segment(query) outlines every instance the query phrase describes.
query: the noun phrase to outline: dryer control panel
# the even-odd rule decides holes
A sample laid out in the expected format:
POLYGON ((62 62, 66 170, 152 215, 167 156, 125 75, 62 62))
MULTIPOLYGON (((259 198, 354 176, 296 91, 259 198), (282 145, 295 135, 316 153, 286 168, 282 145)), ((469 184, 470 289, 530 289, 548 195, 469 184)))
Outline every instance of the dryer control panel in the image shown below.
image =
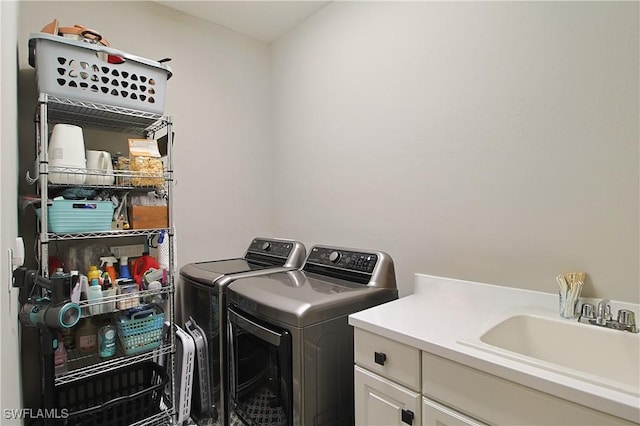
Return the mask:
POLYGON ((377 288, 397 289, 393 260, 386 252, 378 251, 316 245, 311 249, 303 267, 303 271, 340 279, 377 288))
POLYGON ((306 263, 313 263, 321 265, 368 273, 372 273, 378 260, 378 256, 374 253, 368 253, 343 249, 327 247, 314 247, 308 257, 306 263))

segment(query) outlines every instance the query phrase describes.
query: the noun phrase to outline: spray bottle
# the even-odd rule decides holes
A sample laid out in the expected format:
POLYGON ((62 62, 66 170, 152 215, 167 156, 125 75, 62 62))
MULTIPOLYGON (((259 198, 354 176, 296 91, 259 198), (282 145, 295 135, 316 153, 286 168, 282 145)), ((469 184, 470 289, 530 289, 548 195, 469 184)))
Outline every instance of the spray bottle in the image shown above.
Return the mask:
POLYGON ((105 272, 109 274, 110 279, 112 283, 115 283, 116 279, 117 279, 115 267, 114 269, 114 263, 117 263, 117 259, 115 257, 111 256, 106 256, 108 257, 101 257, 100 259, 101 263, 101 267, 105 272))
POLYGON ((129 271, 128 260, 128 256, 121 256, 120 259, 120 278, 123 279, 131 279, 131 276, 129 271))

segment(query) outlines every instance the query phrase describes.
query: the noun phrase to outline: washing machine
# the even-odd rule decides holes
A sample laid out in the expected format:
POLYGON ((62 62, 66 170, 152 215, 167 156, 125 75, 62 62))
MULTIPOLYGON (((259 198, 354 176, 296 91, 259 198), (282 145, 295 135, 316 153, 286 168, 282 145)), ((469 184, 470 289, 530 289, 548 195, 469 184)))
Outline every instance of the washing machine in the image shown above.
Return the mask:
POLYGON ((182 281, 180 289, 180 312, 178 321, 194 340, 196 347, 196 369, 192 394, 191 414, 194 419, 213 419, 224 425, 228 424, 228 414, 223 408, 227 406, 225 393, 221 391, 221 382, 228 382, 227 369, 223 367, 228 365, 225 343, 227 339, 226 292, 228 285, 237 279, 272 273, 296 270, 303 266, 306 256, 306 249, 300 241, 259 237, 253 239, 243 257, 191 263, 184 266, 179 270, 182 281))
POLYGON ((229 412, 249 425, 305 426, 310 425, 354 425, 353 329, 348 324, 348 315, 398 298, 393 259, 385 252, 325 246, 314 246, 309 253, 302 270, 273 273, 236 280, 227 287, 229 332, 228 355, 231 370, 227 384, 229 412))

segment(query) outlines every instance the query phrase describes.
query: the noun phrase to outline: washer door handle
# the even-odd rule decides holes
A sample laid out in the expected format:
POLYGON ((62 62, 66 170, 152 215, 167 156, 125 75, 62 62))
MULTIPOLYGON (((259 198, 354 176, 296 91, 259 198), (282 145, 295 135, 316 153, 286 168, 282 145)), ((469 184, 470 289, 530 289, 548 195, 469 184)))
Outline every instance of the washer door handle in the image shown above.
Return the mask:
POLYGON ((280 342, 282 337, 282 334, 267 328, 249 319, 230 309, 229 308, 228 313, 230 322, 234 323, 246 331, 258 338, 276 347, 280 346, 280 342))
POLYGON ((387 358, 386 354, 381 352, 374 352, 374 359, 375 363, 379 364, 384 366, 385 363, 387 358))

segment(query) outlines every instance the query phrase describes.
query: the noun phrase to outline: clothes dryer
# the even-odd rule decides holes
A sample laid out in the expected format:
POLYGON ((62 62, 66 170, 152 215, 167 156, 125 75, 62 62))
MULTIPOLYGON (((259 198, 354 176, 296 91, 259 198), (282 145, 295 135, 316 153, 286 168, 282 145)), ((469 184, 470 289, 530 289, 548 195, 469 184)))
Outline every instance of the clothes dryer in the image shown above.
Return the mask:
POLYGON ((227 289, 229 332, 230 381, 226 382, 230 412, 242 420, 244 424, 283 426, 329 425, 352 425, 354 421, 353 329, 348 324, 348 315, 398 298, 393 261, 389 255, 379 251, 320 246, 313 246, 302 270, 273 273, 234 281, 227 289))
POLYGON ((225 400, 226 394, 221 391, 220 381, 228 381, 227 370, 224 366, 228 365, 225 342, 227 341, 226 292, 228 285, 237 279, 299 269, 303 266, 307 250, 300 241, 257 237, 252 240, 243 258, 233 258, 191 263, 184 266, 179 270, 182 281, 180 289, 180 316, 179 321, 192 336, 196 343, 196 370, 192 401, 192 418, 212 418, 224 425, 229 424, 228 414, 224 409, 227 405, 225 400))

